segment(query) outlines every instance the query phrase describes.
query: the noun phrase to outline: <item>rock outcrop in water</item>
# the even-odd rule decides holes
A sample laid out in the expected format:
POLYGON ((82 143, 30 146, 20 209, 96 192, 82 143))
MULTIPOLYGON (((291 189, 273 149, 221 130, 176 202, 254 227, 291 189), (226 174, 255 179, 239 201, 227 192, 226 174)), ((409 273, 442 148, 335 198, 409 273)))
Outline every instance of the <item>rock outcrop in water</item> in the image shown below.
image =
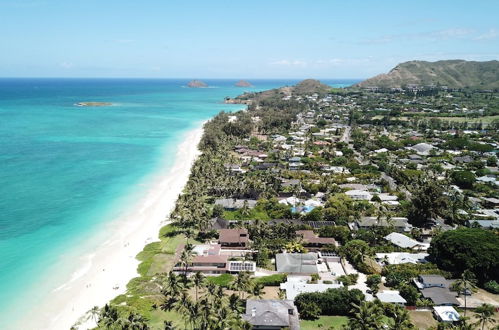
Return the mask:
POLYGON ((109 102, 80 102, 75 104, 78 106, 87 107, 93 107, 106 106, 110 106, 113 104, 109 102))
POLYGON ((240 87, 253 87, 253 85, 247 81, 243 80, 241 80, 234 84, 236 85, 233 86, 240 87))
POLYGON ((187 85, 188 87, 193 88, 205 88, 209 86, 204 82, 200 80, 191 80, 187 85))

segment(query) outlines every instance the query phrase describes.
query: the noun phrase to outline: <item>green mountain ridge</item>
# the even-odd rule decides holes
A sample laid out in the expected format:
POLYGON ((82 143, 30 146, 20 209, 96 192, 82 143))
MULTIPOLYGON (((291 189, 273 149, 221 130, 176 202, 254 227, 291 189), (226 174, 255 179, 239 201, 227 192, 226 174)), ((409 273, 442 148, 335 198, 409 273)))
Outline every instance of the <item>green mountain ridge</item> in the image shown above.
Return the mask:
POLYGON ((420 86, 438 85, 450 88, 467 88, 483 90, 492 89, 499 89, 499 61, 495 60, 482 62, 459 60, 445 60, 436 62, 418 61, 410 61, 399 64, 388 73, 375 76, 359 83, 353 86, 364 88, 370 87, 387 88, 400 88, 412 84, 420 86))

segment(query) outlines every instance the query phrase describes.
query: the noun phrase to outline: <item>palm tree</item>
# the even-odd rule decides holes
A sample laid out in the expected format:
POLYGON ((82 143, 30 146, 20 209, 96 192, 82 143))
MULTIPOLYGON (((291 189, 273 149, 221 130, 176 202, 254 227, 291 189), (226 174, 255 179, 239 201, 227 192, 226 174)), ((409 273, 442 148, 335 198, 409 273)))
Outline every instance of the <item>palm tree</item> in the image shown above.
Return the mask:
POLYGON ((229 297, 229 306, 231 310, 237 313, 242 313, 243 309, 241 305, 241 299, 234 293, 232 293, 229 297))
POLYGON ((204 285, 205 278, 203 274, 202 273, 198 271, 199 272, 196 272, 192 278, 193 283, 195 288, 195 293, 196 303, 198 300, 198 289, 204 285))
POLYGON ((233 288, 239 292, 239 298, 243 299, 242 298, 242 292, 246 291, 248 287, 249 283, 249 273, 245 272, 239 272, 235 279, 233 283, 233 288))
POLYGON ((250 211, 249 204, 247 200, 244 200, 243 205, 240 212, 241 212, 241 216, 242 214, 245 218, 246 217, 250 215, 250 211))
POLYGON ((160 306, 161 310, 165 310, 166 311, 171 310, 172 307, 177 303, 179 295, 182 289, 182 285, 180 281, 179 276, 172 272, 171 271, 164 282, 163 287, 161 291, 164 297, 164 302, 160 306))
POLYGON ((116 307, 106 304, 102 310, 101 311, 98 323, 103 325, 107 328, 111 328, 119 319, 119 314, 116 308, 116 307))
POLYGON ((252 286, 251 291, 251 295, 256 298, 260 298, 259 299, 263 296, 264 292, 264 290, 263 292, 264 286, 260 283, 256 283, 252 286))
POLYGON ((166 280, 166 284, 164 290, 162 291, 165 291, 169 294, 173 296, 177 296, 180 292, 182 288, 180 277, 177 275, 172 271, 170 271, 166 280))
POLYGON ((97 322, 99 315, 100 311, 98 306, 95 306, 91 308, 89 312, 91 316, 92 320, 95 320, 93 321, 97 322))
POLYGON ((356 330, 366 330, 381 329, 382 325, 382 321, 383 315, 380 310, 379 306, 371 302, 362 301, 360 305, 353 304, 353 308, 351 312, 353 316, 349 320, 348 325, 349 329, 356 330))
POLYGON ((494 306, 493 306, 489 304, 483 304, 481 305, 475 309, 475 315, 479 321, 478 320, 477 325, 480 325, 482 330, 486 327, 484 326, 489 323, 492 324, 496 322, 496 320, 494 317, 495 310, 494 306))
POLYGON ((409 314, 407 310, 403 307, 398 305, 388 304, 385 309, 387 316, 392 317, 393 323, 390 327, 390 329, 395 330, 400 330, 415 329, 414 325, 411 323, 409 314))
POLYGON ((173 324, 174 323, 170 321, 166 321, 165 319, 164 324, 164 330, 175 330, 175 328, 173 324))
POLYGON ((131 312, 133 313, 130 313, 127 319, 127 324, 129 329, 134 330, 146 330, 150 328, 147 325, 147 321, 142 315, 135 313, 131 312))
POLYGON ((466 318, 467 304, 467 296, 469 291, 474 292, 472 291, 476 289, 476 280, 474 275, 471 271, 467 270, 465 270, 462 274, 460 278, 454 282, 453 287, 455 289, 458 291, 458 295, 460 295, 464 292, 464 302, 465 304, 464 309, 464 315, 466 318))
POLYGON ((189 264, 193 257, 193 245, 189 243, 188 242, 185 246, 185 247, 181 254, 180 259, 180 263, 184 268, 184 275, 187 275, 189 264))
POLYGON ((195 304, 191 301, 191 300, 187 291, 182 291, 180 295, 179 300, 177 300, 176 306, 176 310, 183 315, 185 323, 185 328, 187 328, 187 324, 188 322, 192 322, 191 314, 191 310, 194 308, 191 306, 195 304))

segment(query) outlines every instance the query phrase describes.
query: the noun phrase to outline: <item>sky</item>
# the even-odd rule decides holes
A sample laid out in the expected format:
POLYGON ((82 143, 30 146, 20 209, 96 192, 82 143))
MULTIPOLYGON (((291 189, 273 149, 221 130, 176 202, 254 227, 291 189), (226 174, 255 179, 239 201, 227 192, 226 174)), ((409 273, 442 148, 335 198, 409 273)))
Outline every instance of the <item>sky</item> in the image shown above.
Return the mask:
POLYGON ((204 0, 200 1, 154 0, 0 0, 0 77, 140 77, 163 78, 326 78, 330 79, 353 78, 365 78, 388 71, 399 63, 410 60, 424 60, 461 59, 481 61, 499 59, 499 0, 459 0, 378 1, 364 0, 285 0, 247 1, 204 0))

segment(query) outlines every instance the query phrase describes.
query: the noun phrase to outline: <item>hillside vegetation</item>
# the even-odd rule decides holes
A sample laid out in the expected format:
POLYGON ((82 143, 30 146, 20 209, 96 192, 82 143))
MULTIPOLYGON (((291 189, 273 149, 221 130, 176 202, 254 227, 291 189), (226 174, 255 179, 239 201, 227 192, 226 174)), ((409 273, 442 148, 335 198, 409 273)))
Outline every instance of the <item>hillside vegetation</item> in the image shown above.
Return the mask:
POLYGON ((447 60, 443 61, 432 62, 420 61, 411 61, 399 64, 388 73, 378 75, 355 85, 356 87, 402 88, 405 86, 411 84, 422 86, 435 85, 446 86, 449 88, 467 88, 484 90, 489 89, 499 89, 499 61, 492 61, 480 62, 460 60, 447 60))

